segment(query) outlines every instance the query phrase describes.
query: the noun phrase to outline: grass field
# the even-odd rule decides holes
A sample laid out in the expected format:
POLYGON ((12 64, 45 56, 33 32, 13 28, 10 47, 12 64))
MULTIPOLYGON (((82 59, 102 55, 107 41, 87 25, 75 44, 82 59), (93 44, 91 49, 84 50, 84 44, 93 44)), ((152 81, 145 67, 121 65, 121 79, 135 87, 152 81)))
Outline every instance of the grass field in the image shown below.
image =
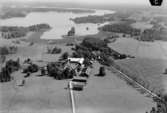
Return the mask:
POLYGON ((110 43, 109 46, 115 50, 121 53, 128 54, 136 57, 133 59, 128 59, 117 61, 117 62, 122 68, 126 70, 134 77, 139 78, 146 82, 148 89, 149 89, 157 93, 158 92, 166 92, 167 86, 166 84, 167 80, 167 76, 166 76, 163 74, 166 67, 167 68, 167 45, 166 47, 167 43, 165 42, 160 41, 150 42, 140 42, 134 39, 128 38, 120 38, 114 43, 110 43))
MULTIPOLYGON (((36 112, 45 113, 52 113, 50 112, 59 113, 71 113, 71 108, 68 90, 67 89, 68 80, 64 80, 60 81, 54 79, 46 76, 40 77, 35 75, 39 75, 39 73, 32 74, 29 78, 26 78, 26 82, 23 87, 19 87, 16 85, 18 80, 23 78, 24 74, 19 71, 12 74, 14 78, 11 82, 0 84, 0 112, 7 113, 20 113, 26 111, 30 113, 38 113, 36 112)), ((93 75, 97 74, 100 66, 98 63, 95 63, 92 70, 91 75, 88 81, 88 84, 82 92, 75 92, 75 95, 77 112, 82 113, 126 113, 124 112, 131 113, 142 113, 149 110, 152 106, 156 106, 152 100, 153 99, 148 98, 141 94, 130 86, 126 84, 126 82, 122 80, 112 73, 106 70, 106 76, 102 78, 93 75)), ((52 44, 46 43, 40 40, 40 34, 32 34, 28 37, 25 37, 26 41, 22 40, 18 45, 18 52, 15 54, 7 56, 7 59, 15 59, 19 57, 23 60, 29 57, 34 61, 39 60, 50 62, 57 61, 61 54, 52 55, 46 54, 46 50, 47 46, 56 46, 62 49, 62 53, 67 51, 67 52, 71 53, 71 47, 64 44, 69 41, 65 39, 56 42, 52 44), (30 42, 34 42, 34 44, 30 46, 30 42)), ((12 41, 6 40, 4 45, 14 44, 12 41)), ((103 36, 102 33, 99 37, 103 36)), ((43 63, 46 64, 46 62, 43 63)))
MULTIPOLYGON (((41 113, 48 113, 52 112, 57 113, 71 113, 71 107, 70 103, 69 92, 66 88, 67 88, 68 80, 64 80, 60 81, 54 79, 46 76, 41 77, 35 76, 39 73, 32 74, 29 78, 26 78, 26 82, 24 86, 20 87, 16 86, 15 80, 16 80, 23 76, 20 72, 17 72, 12 75, 15 79, 11 82, 3 84, 0 84, 0 98, 0 112, 7 113, 19 113, 27 111, 27 112, 32 113, 40 112, 41 113)), ((98 73, 98 70, 100 66, 98 63, 94 63, 90 78, 88 79, 88 83, 82 92, 78 92, 76 91, 74 92, 76 104, 76 109, 78 113, 142 113, 149 110, 152 106, 156 106, 155 105, 152 100, 153 99, 148 98, 141 94, 133 88, 126 84, 126 82, 122 80, 109 71, 106 71, 106 76, 104 77, 93 76, 98 73)))
POLYGON ((165 69, 167 66, 165 62, 167 62, 166 60, 159 60, 144 58, 137 58, 133 59, 129 59, 117 61, 117 62, 123 69, 127 70, 130 75, 134 77, 139 78, 146 82, 147 85, 146 86, 147 88, 156 93, 160 93, 158 92, 164 93, 167 86, 163 84, 167 82, 166 81, 167 75, 163 74, 165 69))
POLYGON ((114 43, 110 43, 109 46, 110 47, 117 51, 121 53, 127 54, 140 58, 159 59, 164 60, 166 60, 167 58, 167 42, 158 41, 152 42, 144 42, 138 41, 134 39, 130 38, 120 38, 114 43))
POLYGON ((131 24, 132 27, 143 30, 152 28, 153 26, 154 25, 144 22, 138 22, 131 24))

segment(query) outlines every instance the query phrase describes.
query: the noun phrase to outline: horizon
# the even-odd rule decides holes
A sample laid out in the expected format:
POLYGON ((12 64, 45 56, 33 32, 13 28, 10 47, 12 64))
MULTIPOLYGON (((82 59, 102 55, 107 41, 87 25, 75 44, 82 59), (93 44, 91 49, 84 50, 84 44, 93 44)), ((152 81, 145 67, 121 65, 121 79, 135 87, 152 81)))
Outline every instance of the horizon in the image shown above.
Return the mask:
POLYGON ((144 7, 146 8, 167 9, 167 0, 164 0, 161 6, 162 7, 157 7, 151 6, 151 3, 150 5, 149 0, 137 0, 139 1, 133 0, 116 0, 118 1, 112 0, 90 0, 92 1, 88 0, 54 0, 56 1, 50 0, 0 0, 0 7, 1 7, 5 4, 19 5, 19 3, 24 4, 29 4, 34 5, 32 4, 38 5, 42 4, 43 6, 43 4, 50 5, 58 5, 63 6, 63 5, 67 6, 68 5, 70 7, 82 7, 86 8, 93 7, 103 8, 103 9, 107 8, 107 9, 111 7, 111 10, 113 6, 113 8, 117 8, 117 6, 125 7, 129 9, 130 8, 135 8, 144 7))
POLYGON ((0 2, 4 3, 11 2, 19 2, 32 3, 36 2, 45 3, 73 3, 80 4, 84 3, 82 4, 95 5, 107 5, 122 4, 126 4, 141 5, 150 5, 149 2, 149 0, 140 0, 138 1, 134 0, 136 1, 132 0, 116 0, 118 1, 112 0, 55 0, 57 1, 49 0, 0 0, 0 2))

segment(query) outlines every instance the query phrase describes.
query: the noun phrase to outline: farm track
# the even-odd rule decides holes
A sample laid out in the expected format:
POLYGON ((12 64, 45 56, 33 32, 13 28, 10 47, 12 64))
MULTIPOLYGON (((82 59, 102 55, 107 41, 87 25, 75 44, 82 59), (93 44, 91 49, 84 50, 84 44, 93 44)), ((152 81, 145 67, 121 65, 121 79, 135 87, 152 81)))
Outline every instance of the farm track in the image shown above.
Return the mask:
POLYGON ((136 81, 131 78, 130 77, 119 70, 112 66, 110 67, 106 68, 114 73, 118 73, 117 74, 120 78, 124 80, 138 91, 143 94, 147 97, 153 98, 154 99, 155 98, 161 100, 162 100, 159 96, 148 89, 146 88, 142 85, 136 81))

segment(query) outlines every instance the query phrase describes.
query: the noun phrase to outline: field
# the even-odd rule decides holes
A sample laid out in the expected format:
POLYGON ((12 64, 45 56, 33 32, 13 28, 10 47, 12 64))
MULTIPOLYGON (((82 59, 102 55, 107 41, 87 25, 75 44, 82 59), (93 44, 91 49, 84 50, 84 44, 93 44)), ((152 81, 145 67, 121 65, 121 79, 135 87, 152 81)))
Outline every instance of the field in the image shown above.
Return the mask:
POLYGON ((149 23, 143 22, 136 22, 130 25, 132 26, 132 27, 143 30, 145 29, 149 29, 153 27, 153 25, 149 23))
MULTIPOLYGON (((60 81, 54 79, 46 76, 40 77, 38 72, 32 75, 28 78, 26 78, 26 84, 22 87, 17 86, 17 81, 23 78, 24 74, 19 71, 16 72, 11 75, 15 78, 11 82, 0 84, 0 111, 4 113, 19 113, 25 111, 33 113, 38 112, 46 113, 53 112, 59 113, 71 112, 71 108, 69 96, 69 92, 67 89, 68 80, 64 80, 60 81)), ((126 112, 131 113, 139 113, 149 111, 155 104, 151 99, 141 94, 130 86, 125 82, 109 71, 106 71, 106 76, 104 78, 93 76, 98 73, 98 70, 100 66, 98 63, 94 63, 90 78, 88 79, 88 83, 82 92, 75 92, 75 96, 77 112, 86 113, 106 113, 110 112, 115 113, 115 112, 122 113, 126 112)), ((67 40, 55 41, 49 44, 46 40, 44 41, 39 39, 41 34, 39 33, 32 33, 22 39, 15 39, 20 41, 20 44, 16 44, 11 41, 15 40, 6 40, 2 39, 5 43, 2 45, 9 45, 13 44, 18 46, 18 52, 15 54, 7 56, 7 59, 15 59, 19 57, 22 61, 30 57, 36 64, 41 58, 44 62, 38 65, 46 65, 47 62, 52 62, 58 60, 61 54, 52 55, 46 54, 46 50, 47 46, 56 46, 62 49, 62 53, 66 51, 70 53, 71 51, 71 47, 66 45, 67 40), (31 41, 35 44, 30 45, 31 41)), ((99 37, 104 36, 101 33, 99 37)))
POLYGON ((133 59, 129 59, 121 61, 117 61, 117 62, 123 69, 127 70, 129 74, 135 77, 140 78, 145 81, 147 85, 146 84, 147 88, 156 93, 165 93, 164 91, 166 86, 164 84, 165 81, 163 81, 166 77, 167 76, 163 74, 166 67, 166 64, 163 62, 167 62, 164 60, 159 60, 144 58, 137 58, 133 59))
MULTIPOLYGON (((12 76, 15 79, 10 82, 0 84, 0 113, 19 113, 27 111, 29 113, 38 113, 36 112, 45 113, 52 113, 50 112, 59 113, 64 113, 71 112, 71 107, 69 95, 69 91, 67 87, 69 80, 56 80, 48 76, 39 76, 39 72, 32 74, 29 78, 24 78, 24 74, 20 70, 13 73, 12 76), (25 79, 25 85, 21 87, 18 86, 17 83, 20 79, 25 79)), ((93 76, 99 72, 100 63, 94 62, 88 82, 84 90, 80 92, 74 91, 74 93, 76 104, 76 108, 78 113, 144 113, 149 110, 154 106, 156 106, 152 99, 147 97, 139 92, 124 81, 119 78, 116 74, 106 69, 106 76, 104 77, 93 76)), ((127 70, 130 75, 134 77, 142 79, 145 83, 147 88, 156 93, 167 93, 167 75, 163 74, 167 66, 167 42, 160 41, 150 42, 146 42, 138 41, 127 35, 123 38, 121 33, 98 32, 100 33, 87 36, 94 37, 104 39, 113 35, 118 35, 118 38, 107 45, 120 53, 136 57, 134 58, 129 58, 115 61, 122 69, 127 70)), ((39 38, 43 35, 43 32, 31 32, 26 36, 21 38, 8 40, 0 38, 0 46, 9 46, 13 45, 18 47, 17 54, 7 55, 6 59, 16 59, 19 57, 22 63, 26 58, 31 58, 33 62, 41 66, 45 65, 49 62, 54 62, 58 60, 62 53, 67 52, 70 54, 72 53, 71 46, 66 46, 67 43, 77 43, 81 41, 85 36, 75 36, 71 38, 68 37, 66 38, 55 40, 44 40, 39 38), (59 54, 47 54, 47 47, 54 46, 61 48, 62 52, 59 54), (17 40, 20 43, 16 43, 17 40)), ((133 19, 138 22, 133 23, 131 27, 142 29, 153 27, 149 22, 151 15, 146 16, 147 13, 139 15, 133 15, 128 19, 133 19), (147 17, 143 21, 143 16, 147 17), (148 23, 146 22, 148 19, 148 23)))
MULTIPOLYGON (((69 92, 67 88, 68 80, 64 80, 60 81, 44 76, 45 77, 37 77, 38 73, 34 74, 27 78, 25 86, 21 87, 16 86, 16 80, 18 79, 18 75, 22 76, 19 71, 13 74, 15 80, 9 83, 1 84, 0 85, 1 95, 0 94, 1 102, 0 109, 5 113, 19 113, 25 111, 33 113, 38 112, 46 113, 53 112, 57 113, 61 112, 63 113, 67 112, 71 112, 71 107, 70 103, 69 92)), ((145 97, 137 91, 128 85, 122 80, 110 72, 106 71, 107 75, 103 78, 94 76, 98 71, 100 65, 97 63, 95 63, 91 72, 91 76, 88 80, 88 83, 84 90, 80 92, 74 92, 75 96, 77 112, 86 113, 116 113, 114 112, 123 113, 127 112, 130 113, 139 113, 147 111, 154 105, 153 101, 149 98, 145 97)))
POLYGON ((159 41, 151 42, 146 42, 138 41, 134 39, 130 38, 120 38, 114 43, 110 43, 109 46, 110 47, 117 51, 121 53, 127 54, 141 58, 157 59, 161 59, 166 60, 167 58, 167 51, 166 53, 167 49, 166 42, 159 41))
POLYGON ((166 50, 166 42, 157 41, 155 42, 140 42, 136 40, 128 38, 120 38, 114 43, 109 44, 110 47, 121 53, 128 54, 136 57, 133 59, 128 59, 117 61, 117 62, 122 68, 126 70, 134 77, 140 78, 146 82, 147 86, 147 88, 157 93, 161 92, 162 93, 166 92, 167 87, 165 83, 166 83, 166 75, 163 74, 167 66, 166 59, 167 61, 166 50))

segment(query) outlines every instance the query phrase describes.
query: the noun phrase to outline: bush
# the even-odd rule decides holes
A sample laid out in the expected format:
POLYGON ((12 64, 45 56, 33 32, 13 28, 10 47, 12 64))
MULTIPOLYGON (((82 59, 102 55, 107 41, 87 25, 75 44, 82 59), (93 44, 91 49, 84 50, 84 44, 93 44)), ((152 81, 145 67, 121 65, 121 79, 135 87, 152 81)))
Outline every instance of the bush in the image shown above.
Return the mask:
POLYGON ((100 49, 102 47, 107 47, 107 43, 103 40, 97 39, 99 38, 86 37, 81 44, 82 45, 85 47, 88 47, 86 48, 90 49, 94 51, 95 49, 95 51, 100 49))
POLYGON ((167 74, 167 70, 166 68, 164 74, 167 74))
POLYGON ((9 50, 9 54, 15 54, 17 51, 17 46, 11 46, 7 49, 9 50))
POLYGON ((9 53, 8 48, 6 47, 0 47, 0 55, 8 55, 9 53))
POLYGON ((39 68, 36 64, 30 64, 28 67, 23 70, 23 73, 33 73, 38 72, 39 68))
POLYGON ((79 58, 82 57, 89 59, 92 59, 94 55, 93 55, 91 51, 86 51, 79 49, 81 50, 78 50, 73 53, 73 57, 79 58))
POLYGON ((7 47, 3 46, 5 47, 0 47, 0 55, 2 55, 15 54, 17 51, 17 47, 13 46, 7 47))
POLYGON ((100 50, 102 52, 106 55, 107 55, 111 56, 113 54, 111 53, 116 54, 116 53, 113 53, 116 51, 111 50, 111 48, 107 47, 101 47, 100 50))
POLYGON ((91 66, 92 66, 92 64, 89 59, 86 58, 86 60, 85 58, 83 63, 86 67, 91 66))
POLYGON ((11 80, 11 73, 15 71, 19 71, 17 70, 21 67, 20 66, 19 60, 15 61, 11 60, 8 60, 5 65, 5 67, 3 67, 1 72, 0 73, 0 82, 7 82, 11 80))
POLYGON ((11 78, 9 70, 7 67, 3 67, 1 72, 0 73, 0 82, 7 82, 11 80, 11 78))
POLYGON ((67 43, 66 46, 74 46, 74 44, 72 43, 67 43))
POLYGON ((57 66, 59 66, 55 63, 50 63, 47 65, 48 75, 52 77, 56 77, 57 76, 58 68, 57 66))
POLYGON ((4 63, 6 60, 6 56, 4 55, 0 55, 0 63, 4 63))
POLYGON ((71 78, 71 76, 70 69, 68 68, 66 68, 62 73, 63 78, 71 78))
POLYGON ((91 48, 89 48, 85 46, 80 44, 81 45, 76 45, 75 48, 76 52, 78 50, 91 51, 91 48))
POLYGON ((15 72, 13 71, 18 71, 20 67, 20 63, 19 60, 15 61, 11 60, 8 60, 6 63, 5 67, 7 68, 10 73, 15 72))
POLYGON ((105 70, 105 68, 104 67, 100 67, 99 69, 99 73, 96 75, 102 77, 106 75, 105 70))
POLYGON ((99 63, 101 63, 103 65, 109 66, 114 64, 114 60, 109 56, 103 53, 100 54, 100 59, 98 59, 99 63))
POLYGON ((76 76, 76 74, 74 70, 70 70, 69 68, 64 69, 63 64, 62 64, 58 62, 52 63, 54 62, 50 63, 47 65, 48 74, 49 76, 54 78, 58 80, 66 79, 70 79, 74 77, 72 76, 76 76))
POLYGON ((64 52, 60 58, 60 60, 64 60, 68 59, 69 55, 68 52, 65 52, 65 54, 64 52))
POLYGON ((104 41, 106 43, 110 43, 111 42, 109 38, 105 38, 104 41))
POLYGON ((61 53, 61 49, 56 47, 52 48, 54 49, 48 48, 47 53, 50 54, 57 54, 61 53))

